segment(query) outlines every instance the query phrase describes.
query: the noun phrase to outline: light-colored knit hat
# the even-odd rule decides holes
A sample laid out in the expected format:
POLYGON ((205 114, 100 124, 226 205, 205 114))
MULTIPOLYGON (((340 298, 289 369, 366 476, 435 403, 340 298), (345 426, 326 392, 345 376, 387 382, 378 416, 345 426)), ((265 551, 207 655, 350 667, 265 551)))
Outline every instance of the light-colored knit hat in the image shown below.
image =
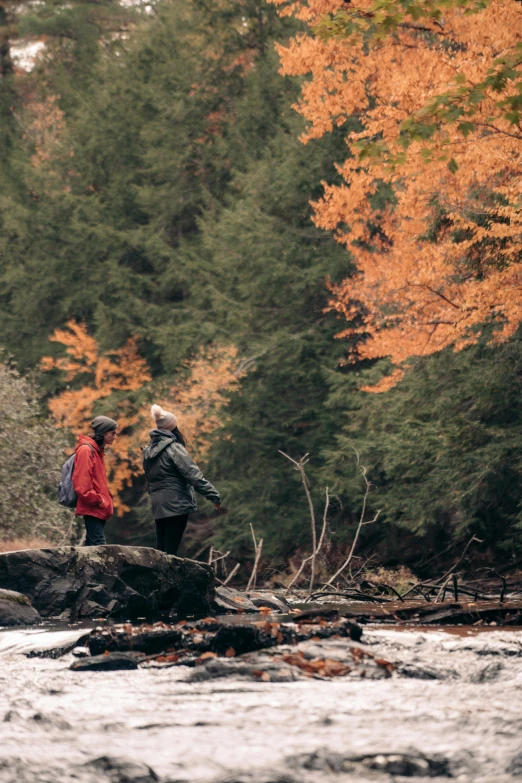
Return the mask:
POLYGON ((177 417, 173 413, 163 410, 159 405, 155 404, 151 406, 151 415, 155 421, 157 429, 172 430, 177 427, 178 423, 177 417))

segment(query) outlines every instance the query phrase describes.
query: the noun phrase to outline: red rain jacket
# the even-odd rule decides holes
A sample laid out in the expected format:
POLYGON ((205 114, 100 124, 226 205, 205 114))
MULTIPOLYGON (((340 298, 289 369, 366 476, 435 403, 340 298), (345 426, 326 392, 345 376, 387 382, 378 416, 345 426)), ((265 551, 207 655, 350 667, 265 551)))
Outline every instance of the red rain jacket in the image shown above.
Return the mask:
POLYGON ((73 485, 78 497, 76 509, 76 515, 90 515, 105 521, 111 517, 114 511, 112 497, 109 491, 107 482, 104 459, 104 452, 91 437, 81 435, 75 450, 75 459, 73 475, 73 485))

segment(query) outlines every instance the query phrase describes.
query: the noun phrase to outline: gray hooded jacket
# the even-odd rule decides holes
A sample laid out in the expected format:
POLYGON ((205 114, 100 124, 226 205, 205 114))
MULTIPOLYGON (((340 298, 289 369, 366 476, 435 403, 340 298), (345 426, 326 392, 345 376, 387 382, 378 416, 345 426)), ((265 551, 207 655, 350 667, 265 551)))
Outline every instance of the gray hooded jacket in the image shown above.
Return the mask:
POLYGON ((184 447, 171 431, 155 429, 150 432, 151 441, 143 451, 143 466, 149 489, 152 505, 152 509, 155 520, 190 513, 198 509, 193 489, 214 503, 220 503, 220 494, 205 478, 184 447))

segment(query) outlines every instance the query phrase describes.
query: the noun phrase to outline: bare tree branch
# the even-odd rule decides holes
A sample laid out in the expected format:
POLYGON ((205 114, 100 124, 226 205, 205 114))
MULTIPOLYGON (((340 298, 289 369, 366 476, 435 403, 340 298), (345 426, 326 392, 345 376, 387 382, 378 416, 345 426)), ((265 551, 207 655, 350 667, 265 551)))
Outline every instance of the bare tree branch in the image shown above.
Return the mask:
POLYGON ((332 577, 326 582, 325 587, 331 585, 341 574, 348 566, 352 560, 362 527, 369 524, 376 522, 380 514, 379 509, 372 520, 365 522, 364 518, 366 511, 367 500, 372 486, 367 477, 367 468, 360 465, 360 455, 354 447, 354 449, 357 459, 357 466, 365 482, 365 491, 360 519, 358 525, 352 545, 348 556, 344 563, 332 577))
POLYGON ((236 574, 240 567, 240 563, 238 562, 227 577, 221 584, 223 585, 221 586, 226 586, 231 580, 235 574, 236 574))
POLYGON ((250 522, 250 527, 254 544, 255 554, 255 558, 253 570, 250 576, 246 589, 247 593, 253 586, 255 589, 257 574, 257 570, 261 554, 263 543, 263 539, 261 538, 258 543, 255 537, 255 533, 252 525, 250 522))

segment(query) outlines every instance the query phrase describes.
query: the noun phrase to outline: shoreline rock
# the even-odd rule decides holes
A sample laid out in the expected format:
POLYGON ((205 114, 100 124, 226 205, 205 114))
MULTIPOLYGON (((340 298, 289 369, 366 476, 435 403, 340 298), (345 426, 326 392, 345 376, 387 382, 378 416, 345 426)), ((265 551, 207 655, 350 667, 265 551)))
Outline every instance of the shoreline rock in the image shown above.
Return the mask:
POLYGON ((37 610, 33 607, 29 598, 25 595, 19 592, 12 590, 0 588, 0 626, 31 625, 40 622, 42 618, 37 610))
POLYGON ((189 560, 170 556, 151 548, 114 545, 96 547, 62 547, 0 553, 0 588, 22 592, 43 617, 56 617, 69 622, 90 618, 116 618, 135 619, 152 617, 162 612, 169 612, 178 618, 209 615, 212 611, 215 597, 214 574, 209 566, 189 560))

